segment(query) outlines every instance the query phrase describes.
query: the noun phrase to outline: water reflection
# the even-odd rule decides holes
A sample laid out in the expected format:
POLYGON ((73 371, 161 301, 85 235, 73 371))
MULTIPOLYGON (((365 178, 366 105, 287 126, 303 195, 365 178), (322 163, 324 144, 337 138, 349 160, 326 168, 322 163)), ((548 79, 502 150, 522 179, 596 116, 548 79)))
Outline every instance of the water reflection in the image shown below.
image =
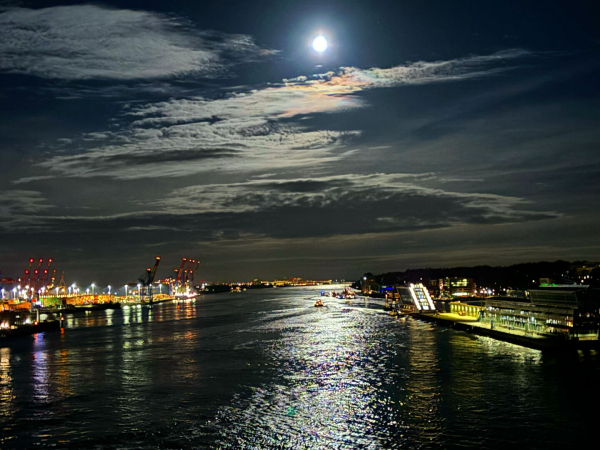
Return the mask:
POLYGON ((32 365, 32 383, 33 391, 32 400, 38 403, 46 403, 49 399, 49 386, 50 384, 48 366, 48 355, 45 348, 45 341, 42 334, 36 334, 34 337, 34 347, 35 349, 31 363, 32 365))
POLYGON ((432 325, 410 320, 407 325, 408 329, 408 343, 405 349, 407 371, 404 384, 405 394, 402 404, 403 416, 407 423, 405 438, 411 441, 425 442, 437 446, 441 445, 445 425, 443 416, 439 411, 442 400, 442 380, 440 376, 440 364, 435 330, 432 325))
POLYGON ((54 380, 58 393, 61 398, 65 398, 73 394, 73 390, 70 381, 70 373, 69 369, 70 365, 69 351, 65 348, 62 348, 55 353, 57 356, 57 361, 54 380))
POLYGON ((502 449, 524 445, 533 450, 551 443, 558 448, 574 448, 597 421, 597 414, 582 414, 586 407, 600 399, 598 355, 593 351, 559 357, 411 320, 401 323, 381 311, 329 299, 325 308, 312 308, 313 299, 290 294, 301 290, 276 290, 265 292, 217 296, 193 303, 134 307, 69 316, 65 333, 48 333, 13 341, 0 350, 0 448, 92 448, 115 449, 195 448, 267 449, 482 448, 502 449), (585 395, 573 396, 573 387, 584 386, 585 395))
POLYGON ((359 448, 379 448, 382 443, 388 442, 401 425, 393 407, 393 401, 386 393, 384 387, 388 374, 384 362, 391 348, 385 343, 386 335, 361 313, 354 310, 342 310, 324 313, 320 312, 271 321, 262 331, 284 330, 282 339, 256 343, 267 347, 262 350, 270 353, 278 369, 275 383, 254 388, 248 402, 238 399, 240 406, 221 409, 217 422, 222 426, 220 448, 326 448, 350 449, 359 448))
POLYGON ((11 349, 6 347, 4 348, 0 348, 0 417, 7 419, 11 417, 14 412, 14 407, 13 403, 15 399, 15 396, 13 388, 13 378, 10 357, 11 359, 11 349))

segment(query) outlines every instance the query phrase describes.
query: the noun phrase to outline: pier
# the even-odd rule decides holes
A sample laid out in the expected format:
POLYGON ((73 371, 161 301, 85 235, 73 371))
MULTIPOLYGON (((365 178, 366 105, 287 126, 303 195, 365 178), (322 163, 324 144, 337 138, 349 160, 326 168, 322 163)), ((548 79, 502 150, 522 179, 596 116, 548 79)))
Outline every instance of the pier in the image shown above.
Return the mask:
POLYGON ((551 337, 531 331, 516 329, 510 329, 506 327, 496 328, 492 328, 491 324, 479 322, 476 318, 460 316, 449 313, 428 314, 420 313, 414 313, 412 316, 416 319, 441 325, 474 334, 488 337, 531 348, 541 350, 568 350, 591 349, 600 349, 600 342, 596 339, 586 339, 557 337, 551 337))

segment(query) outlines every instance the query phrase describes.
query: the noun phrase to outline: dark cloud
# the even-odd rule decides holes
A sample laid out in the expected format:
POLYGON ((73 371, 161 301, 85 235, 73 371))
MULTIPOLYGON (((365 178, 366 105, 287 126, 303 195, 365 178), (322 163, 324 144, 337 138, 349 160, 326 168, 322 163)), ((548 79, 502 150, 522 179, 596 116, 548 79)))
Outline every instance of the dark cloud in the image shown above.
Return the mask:
POLYGON ((233 149, 226 149, 211 148, 207 149, 172 149, 167 153, 160 153, 154 154, 150 153, 138 154, 133 153, 123 154, 118 154, 107 156, 104 160, 105 165, 118 164, 127 164, 140 165, 159 164, 169 162, 187 162, 207 160, 211 159, 230 158, 236 157, 240 152, 233 149))
POLYGON ((232 238, 246 233, 281 238, 362 234, 450 227, 459 224, 495 224, 534 221, 559 217, 555 212, 527 210, 524 199, 487 194, 467 194, 421 187, 409 181, 415 177, 377 174, 366 176, 362 175, 340 176, 318 179, 302 179, 294 181, 258 181, 228 185, 208 185, 192 186, 177 190, 165 199, 155 199, 146 204, 156 211, 119 214, 111 216, 35 216, 36 226, 41 219, 50 230, 57 232, 88 232, 111 229, 117 232, 132 230, 154 230, 173 229, 202 234, 207 237, 232 238))

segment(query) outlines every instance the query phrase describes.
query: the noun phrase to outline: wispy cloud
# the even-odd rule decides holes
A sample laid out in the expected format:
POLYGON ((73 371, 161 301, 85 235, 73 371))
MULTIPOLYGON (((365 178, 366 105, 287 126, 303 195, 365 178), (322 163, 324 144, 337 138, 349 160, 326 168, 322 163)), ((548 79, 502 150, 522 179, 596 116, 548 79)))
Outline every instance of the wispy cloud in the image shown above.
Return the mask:
MULTIPOLYGON (((129 122, 127 127, 117 132, 84 136, 80 151, 66 155, 59 154, 42 163, 41 167, 73 177, 108 176, 123 179, 182 176, 216 170, 247 171, 316 165, 334 161, 342 157, 343 152, 334 153, 360 135, 360 130, 317 130, 309 128, 296 119, 313 114, 335 113, 367 106, 365 100, 357 94, 362 90, 387 87, 410 83, 430 83, 488 75, 504 69, 495 66, 509 60, 525 56, 527 51, 513 50, 486 56, 476 56, 448 61, 428 63, 423 62, 386 69, 361 70, 354 68, 342 68, 337 74, 331 73, 285 80, 285 84, 231 94, 223 98, 194 97, 147 104, 124 110, 121 119, 129 122)), ((64 147, 72 149, 77 144, 69 143, 64 147)))
POLYGON ((234 172, 263 170, 267 167, 274 170, 284 168, 316 165, 338 159, 329 152, 342 146, 344 142, 357 136, 359 132, 310 131, 298 126, 283 125, 258 119, 245 121, 233 121, 212 126, 207 123, 171 127, 164 129, 136 129, 124 136, 121 142, 91 149, 74 155, 57 155, 39 165, 69 177, 109 177, 127 180, 152 177, 178 177, 217 170, 234 172))
POLYGON ((422 84, 438 82, 462 80, 492 75, 514 67, 506 64, 510 61, 532 56, 532 52, 522 49, 510 49, 487 55, 477 55, 449 60, 428 62, 423 61, 389 68, 380 68, 362 69, 354 67, 342 67, 339 71, 313 75, 309 77, 303 76, 291 79, 283 79, 287 83, 297 85, 315 85, 325 89, 329 88, 338 87, 354 91, 364 89, 380 87, 392 87, 407 84, 422 84))
POLYGON ((222 76, 228 64, 237 61, 254 60, 275 52, 257 46, 249 36, 227 34, 208 31, 197 32, 183 19, 150 12, 115 9, 94 5, 74 5, 41 9, 12 8, 0 13, 0 70, 10 72, 63 80, 104 79, 119 80, 157 78, 193 74, 207 77, 222 76))
POLYGON ((0 227, 9 230, 19 227, 31 227, 42 221, 38 214, 48 210, 52 206, 48 204, 46 199, 42 196, 40 192, 27 190, 6 190, 0 193, 0 227))
POLYGON ((179 215, 219 213, 231 213, 235 214, 272 212, 277 210, 296 211, 310 210, 312 216, 333 211, 355 212, 374 221, 368 231, 374 231, 382 227, 416 228, 438 226, 448 226, 454 223, 503 223, 545 219, 558 217, 558 213, 534 211, 528 208, 528 202, 521 198, 484 193, 463 193, 420 186, 418 181, 432 179, 436 174, 380 174, 364 175, 354 174, 339 176, 285 180, 258 180, 233 184, 215 184, 203 186, 191 186, 175 191, 165 199, 152 203, 162 208, 164 212, 179 215))

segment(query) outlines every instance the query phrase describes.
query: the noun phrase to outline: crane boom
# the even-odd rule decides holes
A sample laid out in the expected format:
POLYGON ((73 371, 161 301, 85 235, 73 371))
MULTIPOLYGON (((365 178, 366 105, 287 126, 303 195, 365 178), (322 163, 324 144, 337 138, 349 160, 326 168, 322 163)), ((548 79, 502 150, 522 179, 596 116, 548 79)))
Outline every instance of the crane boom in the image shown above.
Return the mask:
POLYGON ((23 284, 25 284, 29 282, 31 278, 31 274, 30 272, 33 261, 34 261, 33 258, 30 258, 29 261, 27 268, 24 273, 24 277, 23 284))
POLYGON ((38 286, 37 287, 39 279, 42 265, 43 263, 43 259, 41 259, 40 258, 38 267, 34 272, 33 284, 31 287, 35 290, 37 290, 38 286))
POLYGON ((182 272, 187 260, 187 258, 182 258, 182 262, 178 271, 177 272, 176 283, 178 283, 181 279, 182 272))
POLYGON ((193 271, 191 280, 193 281, 195 279, 195 275, 198 269, 200 264, 200 260, 197 260, 197 263, 195 269, 193 271))
POLYGON ((161 258, 162 257, 158 256, 156 258, 155 264, 152 270, 149 281, 149 284, 153 283, 159 263, 160 263, 161 258))

